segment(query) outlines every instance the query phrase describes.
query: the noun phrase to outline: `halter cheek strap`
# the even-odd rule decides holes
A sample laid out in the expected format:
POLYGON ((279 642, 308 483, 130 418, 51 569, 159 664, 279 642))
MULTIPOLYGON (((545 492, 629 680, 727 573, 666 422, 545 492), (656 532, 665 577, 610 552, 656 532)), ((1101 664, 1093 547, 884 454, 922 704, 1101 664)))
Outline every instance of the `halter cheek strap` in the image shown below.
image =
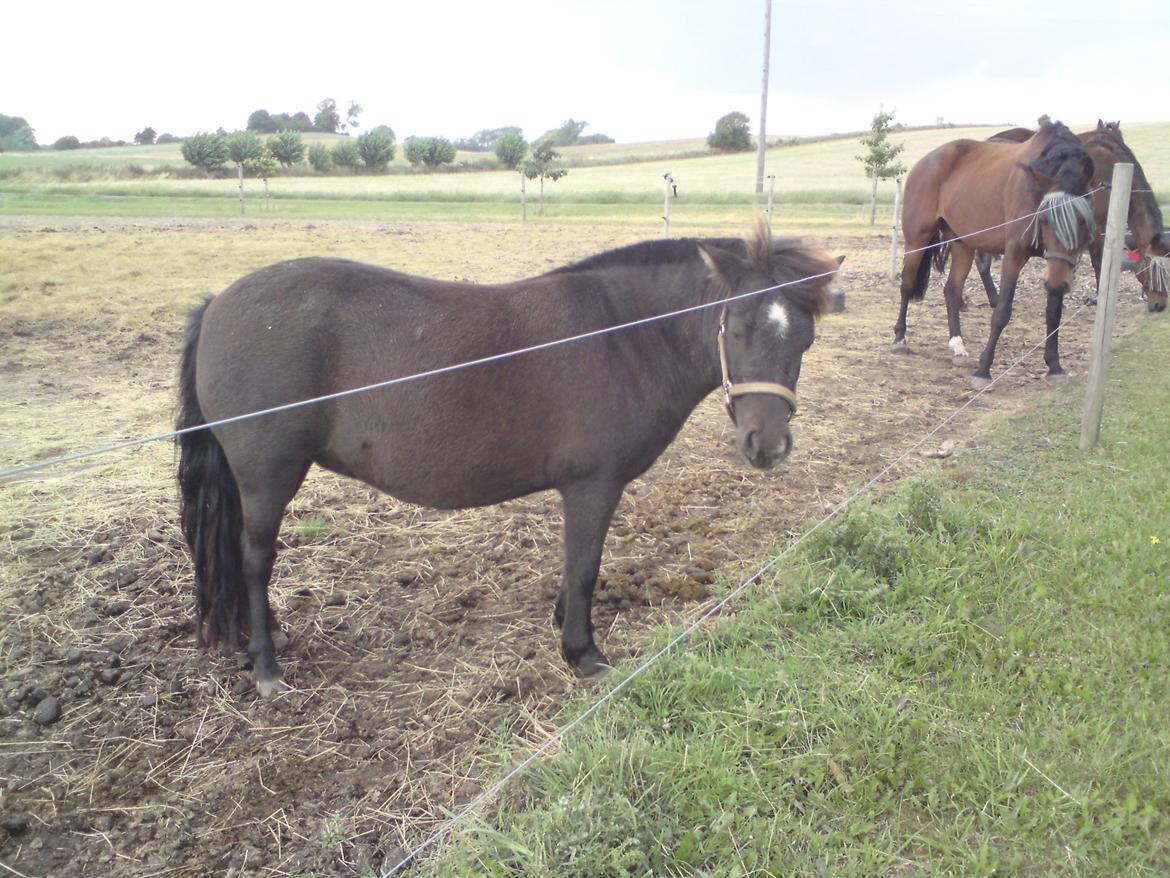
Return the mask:
POLYGON ((735 424, 736 418, 733 405, 735 397, 756 393, 769 394, 782 397, 790 404, 791 414, 795 414, 797 407, 796 395, 792 389, 778 383, 754 381, 735 384, 731 381, 725 342, 727 309, 725 305, 721 313, 718 335, 718 348, 722 377, 722 385, 724 392, 724 403, 730 418, 735 424))

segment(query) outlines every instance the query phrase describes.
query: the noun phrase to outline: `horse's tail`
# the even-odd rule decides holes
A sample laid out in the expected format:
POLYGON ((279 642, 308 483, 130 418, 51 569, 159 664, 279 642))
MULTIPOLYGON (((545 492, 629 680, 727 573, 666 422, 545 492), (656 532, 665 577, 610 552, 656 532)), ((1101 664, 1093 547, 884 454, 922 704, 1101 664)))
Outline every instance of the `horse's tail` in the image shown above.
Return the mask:
POLYGON ((194 566, 197 616, 197 640, 200 645, 214 645, 223 639, 234 648, 246 621, 247 604, 242 572, 241 534, 242 530, 242 510, 238 486, 221 445, 210 429, 193 429, 207 424, 196 394, 196 355, 204 313, 211 300, 209 296, 206 301, 191 312, 180 365, 179 406, 176 428, 182 432, 177 439, 179 450, 178 476, 182 531, 189 547, 194 566))
POLYGON ((924 298, 930 277, 932 260, 938 272, 944 271, 949 252, 949 246, 947 241, 941 240, 941 228, 936 228, 923 251, 922 257, 919 263, 913 287, 911 293, 911 299, 920 300, 924 298))
POLYGON ((937 241, 937 247, 933 254, 933 260, 936 271, 941 274, 945 272, 950 253, 950 245, 949 240, 938 240, 941 234, 940 230, 931 241, 933 242, 937 241))

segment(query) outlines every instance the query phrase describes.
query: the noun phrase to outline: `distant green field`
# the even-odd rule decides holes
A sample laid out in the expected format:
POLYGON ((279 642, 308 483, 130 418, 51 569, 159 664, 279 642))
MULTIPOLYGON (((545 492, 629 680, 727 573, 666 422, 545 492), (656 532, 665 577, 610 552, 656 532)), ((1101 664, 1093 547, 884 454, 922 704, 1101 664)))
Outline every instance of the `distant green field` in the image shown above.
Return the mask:
MULTIPOLYGON (((239 213, 237 180, 178 177, 176 169, 186 168, 177 145, 0 154, 0 213, 49 213, 229 216, 239 213)), ((694 212, 754 210, 763 199, 755 194, 756 153, 711 154, 702 140, 634 144, 608 144, 566 148, 563 155, 571 173, 545 188, 546 212, 565 219, 662 212, 665 172, 671 172, 679 189, 671 217, 683 222, 694 212)), ((399 151, 392 173, 383 175, 281 175, 270 180, 272 213, 279 216, 313 218, 387 218, 414 215, 507 219, 518 215, 520 177, 508 170, 471 170, 428 173, 411 170, 399 151)), ((813 205, 824 222, 859 221, 869 200, 869 186, 857 157, 862 148, 856 135, 768 149, 766 174, 774 177, 774 198, 787 211, 791 205, 813 205)), ((1170 153, 1163 146, 1170 137, 1169 122, 1126 125, 1124 133, 1161 200, 1170 200, 1170 153)), ((937 145, 962 137, 984 139, 1002 126, 896 132, 892 140, 905 144, 904 161, 908 166, 937 145)), ((246 187, 251 213, 259 216, 262 183, 248 179, 246 187)), ((878 193, 888 215, 894 185, 885 182, 878 193)), ((537 182, 527 182, 530 216, 539 197, 537 182)), ((456 162, 482 161, 491 154, 460 153, 456 162)), ((308 142, 331 142, 341 138, 328 135, 305 135, 308 142)))

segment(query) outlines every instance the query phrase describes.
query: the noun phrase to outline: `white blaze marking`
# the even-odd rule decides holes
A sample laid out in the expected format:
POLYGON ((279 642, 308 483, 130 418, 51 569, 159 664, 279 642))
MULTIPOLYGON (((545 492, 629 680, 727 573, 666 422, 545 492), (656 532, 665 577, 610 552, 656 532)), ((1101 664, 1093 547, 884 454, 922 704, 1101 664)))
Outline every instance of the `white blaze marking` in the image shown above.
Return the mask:
POLYGON ((787 337, 789 330, 790 322, 789 315, 785 306, 779 301, 771 303, 768 314, 769 319, 777 325, 779 334, 783 338, 787 337))

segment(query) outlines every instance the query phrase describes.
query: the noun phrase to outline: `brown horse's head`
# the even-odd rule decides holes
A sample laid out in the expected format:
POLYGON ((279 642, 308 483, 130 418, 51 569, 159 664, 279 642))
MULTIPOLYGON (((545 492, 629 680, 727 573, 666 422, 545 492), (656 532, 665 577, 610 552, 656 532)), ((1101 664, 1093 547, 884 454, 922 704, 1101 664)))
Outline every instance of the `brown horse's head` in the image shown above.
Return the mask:
POLYGON ((1159 239, 1142 257, 1136 269, 1136 275, 1142 288, 1149 312, 1161 312, 1166 309, 1170 292, 1170 254, 1159 239))
POLYGON ((736 442, 739 453, 751 465, 765 470, 784 460, 792 446, 789 421, 796 409, 795 390, 804 354, 815 340, 815 320, 827 307, 830 300, 828 289, 840 263, 801 245, 797 239, 773 239, 762 223, 754 239, 748 241, 747 258, 720 247, 702 244, 699 251, 711 270, 712 282, 720 286, 720 298, 732 297, 723 308, 718 345, 722 367, 725 401, 736 428, 736 442), (766 292, 735 299, 736 295, 761 290, 766 292))
POLYGON ((1061 122, 1051 122, 1045 117, 1040 120, 1040 129, 1033 139, 1040 145, 1036 154, 1027 163, 1021 163, 1038 201, 1037 213, 1033 226, 1033 249, 1041 251, 1048 263, 1047 289, 1049 293, 1062 294, 1067 292, 1080 252, 1091 243, 1096 232, 1092 203, 1087 191, 1094 172, 1093 162, 1077 137, 1061 122))

